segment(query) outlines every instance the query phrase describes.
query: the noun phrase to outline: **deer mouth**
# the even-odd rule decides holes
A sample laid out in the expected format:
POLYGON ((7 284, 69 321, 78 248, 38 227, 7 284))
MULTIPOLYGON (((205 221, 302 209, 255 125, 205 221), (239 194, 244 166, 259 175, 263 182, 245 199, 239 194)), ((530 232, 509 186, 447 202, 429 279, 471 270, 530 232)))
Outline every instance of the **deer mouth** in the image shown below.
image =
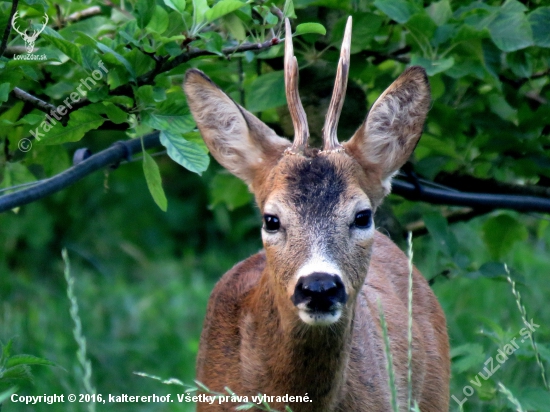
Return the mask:
POLYGON ((342 312, 340 308, 332 310, 323 311, 298 308, 299 309, 298 314, 301 320, 305 323, 309 325, 316 326, 326 326, 331 325, 335 323, 340 319, 342 312))

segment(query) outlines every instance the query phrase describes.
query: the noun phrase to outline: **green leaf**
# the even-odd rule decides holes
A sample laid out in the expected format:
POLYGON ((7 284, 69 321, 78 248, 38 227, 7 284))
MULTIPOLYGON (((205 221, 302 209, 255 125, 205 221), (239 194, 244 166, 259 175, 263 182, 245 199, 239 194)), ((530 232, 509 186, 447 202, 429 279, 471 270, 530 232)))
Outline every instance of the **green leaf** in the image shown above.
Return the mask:
POLYGON ((326 30, 322 24, 316 23, 304 23, 298 25, 294 34, 294 36, 313 33, 315 34, 326 35, 326 30))
POLYGON ((161 6, 157 5, 151 18, 149 22, 146 27, 147 31, 156 33, 161 34, 167 30, 169 21, 168 18, 168 14, 161 6))
POLYGON ((186 133, 194 129, 195 125, 193 118, 188 109, 171 102, 162 102, 155 110, 149 111, 141 112, 141 118, 143 123, 157 130, 166 131, 173 133, 180 134, 186 133))
POLYGON ((156 2, 148 0, 138 0, 136 4, 135 9, 137 16, 137 23, 139 28, 145 28, 151 20, 155 10, 156 6, 156 2))
POLYGON ((143 157, 143 169, 147 184, 149 190, 155 202, 159 207, 162 211, 166 212, 167 208, 167 199, 165 195, 164 191, 162 187, 162 181, 159 168, 152 156, 147 153, 143 147, 143 143, 142 141, 143 157))
POLYGON ((202 147, 195 142, 187 141, 182 135, 163 131, 160 134, 160 141, 163 146, 166 147, 169 157, 177 163, 189 170, 200 175, 208 168, 209 162, 209 157, 202 147))
POLYGON ((484 223, 482 230, 482 237, 491 255, 495 260, 499 260, 505 256, 512 248, 516 242, 526 240, 528 236, 527 230, 523 224, 508 214, 501 214, 491 218, 484 223))
MULTIPOLYGON (((384 17, 371 13, 352 13, 353 20, 352 29, 351 54, 353 54, 371 48, 371 42, 380 31, 380 28, 384 20, 384 17)), ((335 44, 339 48, 343 38, 347 17, 344 17, 336 22, 331 33, 331 43, 335 44)))
POLYGON ((46 28, 40 36, 48 40, 52 45, 58 49, 72 60, 81 66, 83 65, 83 61, 81 51, 77 45, 65 39, 58 33, 50 28, 46 28))
POLYGON ((261 111, 285 105, 286 103, 286 99, 284 81, 284 75, 283 71, 278 71, 265 74, 258 77, 247 87, 245 87, 246 102, 248 110, 255 112, 261 111))
POLYGON ((222 50, 223 44, 223 39, 220 34, 213 31, 202 33, 199 35, 204 42, 204 48, 207 50, 220 56, 223 56, 222 50))
POLYGON ((252 195, 245 184, 239 179, 225 171, 220 171, 214 178, 211 183, 210 189, 211 201, 210 207, 213 208, 219 204, 225 204, 229 210, 234 210, 249 203, 252 199, 252 195))
POLYGON ((205 17, 208 22, 211 22, 219 18, 235 11, 241 8, 247 4, 236 0, 222 0, 217 3, 210 9, 205 12, 205 17))
POLYGON ((517 121, 517 110, 515 109, 508 103, 503 95, 499 93, 492 93, 488 96, 489 106, 492 112, 496 114, 504 120, 515 122, 517 121))
POLYGON ((27 365, 16 365, 18 366, 11 367, 3 370, 2 379, 8 381, 21 381, 32 382, 33 379, 30 367, 27 365))
POLYGON ((524 51, 519 51, 506 54, 506 61, 511 69, 515 75, 521 78, 527 78, 531 76, 533 72, 533 63, 532 56, 524 51))
POLYGON ((121 124, 126 122, 128 118, 128 113, 118 107, 112 103, 107 101, 103 101, 102 104, 105 108, 104 112, 112 123, 117 124, 121 124))
POLYGON ((442 1, 432 3, 427 9, 429 15, 437 25, 437 26, 441 26, 445 24, 452 16, 452 11, 449 0, 440 0, 442 1))
POLYGON ((422 57, 415 55, 413 55, 411 59, 411 65, 417 65, 421 66, 425 69, 427 74, 430 76, 443 72, 451 68, 454 64, 454 57, 445 58, 445 59, 432 60, 422 57))
POLYGON ((98 41, 86 34, 82 32, 77 32, 82 38, 86 38, 90 40, 95 44, 96 48, 104 53, 108 54, 112 54, 121 65, 124 66, 130 75, 132 80, 136 80, 136 75, 134 70, 131 64, 121 55, 106 45, 98 41))
POLYGON ((540 7, 535 10, 529 14, 528 19, 531 25, 532 29, 534 42, 537 46, 550 48, 550 7, 540 7))
POLYGON ((533 44, 533 33, 527 17, 523 11, 525 7, 515 0, 507 0, 505 4, 500 9, 496 17, 488 26, 491 37, 496 46, 502 51, 509 52, 525 48, 533 44))
POLYGON ((450 257, 454 256, 458 248, 458 244, 456 238, 453 233, 449 230, 447 220, 440 213, 432 212, 428 212, 423 215, 424 221, 428 231, 434 240, 440 250, 450 257))
POLYGON ((17 387, 13 387, 1 393, 0 394, 0 405, 5 401, 10 398, 12 394, 16 393, 17 389, 17 387))
POLYGON ((4 83, 0 84, 0 103, 6 102, 8 99, 9 94, 10 90, 10 83, 4 83))
MULTIPOLYGON (((6 162, 3 171, 3 179, 0 184, 0 188, 7 188, 15 186, 21 184, 29 182, 35 181, 36 179, 26 166, 19 162, 6 162)), ((5 345, 4 350, 9 354, 10 345, 5 345)), ((11 191, 3 192, 1 193, 5 194, 10 193, 11 191)))
POLYGON ((453 371, 457 373, 462 373, 469 370, 473 370, 477 372, 480 369, 487 357, 483 348, 483 346, 477 343, 468 343, 452 348, 450 355, 451 355, 453 371))
POLYGON ((169 7, 178 12, 183 13, 185 12, 186 2, 186 0, 164 0, 164 3, 169 7))
POLYGON ((375 0, 374 5, 380 10, 392 19, 399 23, 403 24, 407 22, 412 15, 420 9, 414 4, 406 0, 375 0))
POLYGON ((241 42, 246 39, 246 30, 244 25, 242 21, 239 17, 234 14, 230 14, 224 18, 225 23, 227 28, 233 37, 237 40, 241 42))
POLYGON ((70 118, 66 126, 64 128, 58 120, 52 128, 51 124, 45 119, 37 129, 39 132, 44 134, 39 143, 48 144, 59 144, 69 142, 75 142, 80 140, 89 131, 99 128, 104 123, 105 119, 93 111, 86 108, 82 108, 71 113, 70 118))
POLYGON ((193 0, 193 25, 195 28, 205 20, 206 16, 206 14, 210 8, 208 7, 207 0, 193 0))
POLYGON ((283 8, 283 13, 284 17, 291 18, 296 18, 296 14, 295 13, 293 0, 285 0, 285 2, 283 8))
POLYGON ((57 366, 55 363, 48 360, 31 355, 19 354, 21 355, 15 355, 9 358, 5 366, 9 368, 19 365, 38 365, 57 366))

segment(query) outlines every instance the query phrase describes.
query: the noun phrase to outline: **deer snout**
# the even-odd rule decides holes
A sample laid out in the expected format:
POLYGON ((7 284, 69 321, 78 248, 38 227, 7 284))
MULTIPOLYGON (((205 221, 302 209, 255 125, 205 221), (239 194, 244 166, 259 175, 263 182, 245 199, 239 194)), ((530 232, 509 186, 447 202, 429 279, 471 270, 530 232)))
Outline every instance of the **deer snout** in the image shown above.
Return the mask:
POLYGON ((316 272, 299 278, 291 299, 295 306, 302 310, 315 313, 323 313, 334 312, 341 309, 346 302, 348 297, 343 283, 340 277, 332 274, 316 272))

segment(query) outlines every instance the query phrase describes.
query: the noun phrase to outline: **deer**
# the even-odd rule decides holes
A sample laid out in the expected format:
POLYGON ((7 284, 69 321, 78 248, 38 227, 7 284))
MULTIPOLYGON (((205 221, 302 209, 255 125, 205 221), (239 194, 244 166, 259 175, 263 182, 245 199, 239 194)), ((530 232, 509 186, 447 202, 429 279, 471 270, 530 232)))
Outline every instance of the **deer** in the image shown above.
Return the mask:
POLYGON ((35 43, 40 33, 46 28, 49 18, 47 14, 45 14, 45 21, 42 26, 42 28, 38 30, 34 30, 33 35, 28 35, 26 30, 22 32, 16 25, 16 21, 20 16, 18 11, 16 11, 12 18, 12 26, 17 33, 20 34, 24 41, 27 53, 33 53, 35 43))
MULTIPOLYGON (((280 412, 288 406, 295 412, 387 412, 392 410, 380 311, 384 313, 390 343, 399 411, 407 411, 408 295, 409 275, 408 258, 388 237, 376 230, 373 218, 383 199, 391 191, 391 179, 411 155, 421 136, 431 97, 429 83, 424 69, 414 66, 407 69, 376 100, 363 123, 349 141, 340 144, 337 137, 337 127, 346 91, 350 60, 351 16, 346 25, 333 92, 323 128, 323 148, 308 147, 308 124, 298 91, 298 63, 294 55, 290 22, 286 19, 284 68, 285 91, 295 133, 293 141, 279 136, 268 126, 234 101, 198 69, 188 69, 183 86, 191 113, 204 140, 214 158, 225 168, 249 186, 263 219, 261 234, 264 249, 230 269, 217 283, 210 297, 199 347, 196 378, 211 391, 223 392, 226 386, 238 395, 307 396, 307 402, 274 402, 269 405, 280 412)), ((412 396, 423 412, 448 411, 450 370, 449 345, 445 316, 425 277, 414 267, 412 309, 412 396)), ((197 411, 234 411, 237 403, 197 403, 197 411)))

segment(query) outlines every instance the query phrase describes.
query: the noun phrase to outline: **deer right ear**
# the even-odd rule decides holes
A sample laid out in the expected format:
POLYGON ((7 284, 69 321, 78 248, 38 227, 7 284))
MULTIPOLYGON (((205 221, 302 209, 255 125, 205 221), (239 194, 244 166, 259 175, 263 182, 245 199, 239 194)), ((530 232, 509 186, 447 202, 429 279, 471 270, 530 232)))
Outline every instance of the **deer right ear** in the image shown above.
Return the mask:
POLYGON ((345 150, 355 158, 367 172, 378 176, 383 193, 382 197, 389 193, 391 186, 391 178, 407 160, 414 150, 421 136, 426 115, 429 109, 431 99, 429 83, 424 69, 416 65, 407 69, 376 101, 370 111, 365 121, 350 140, 344 144, 345 150))
POLYGON ((290 143, 287 139, 277 136, 275 132, 261 121, 236 103, 228 96, 203 73, 195 69, 189 69, 186 74, 184 84, 184 89, 190 109, 205 142, 214 158, 231 173, 240 178, 252 188, 253 181, 259 170, 278 160, 290 143))

